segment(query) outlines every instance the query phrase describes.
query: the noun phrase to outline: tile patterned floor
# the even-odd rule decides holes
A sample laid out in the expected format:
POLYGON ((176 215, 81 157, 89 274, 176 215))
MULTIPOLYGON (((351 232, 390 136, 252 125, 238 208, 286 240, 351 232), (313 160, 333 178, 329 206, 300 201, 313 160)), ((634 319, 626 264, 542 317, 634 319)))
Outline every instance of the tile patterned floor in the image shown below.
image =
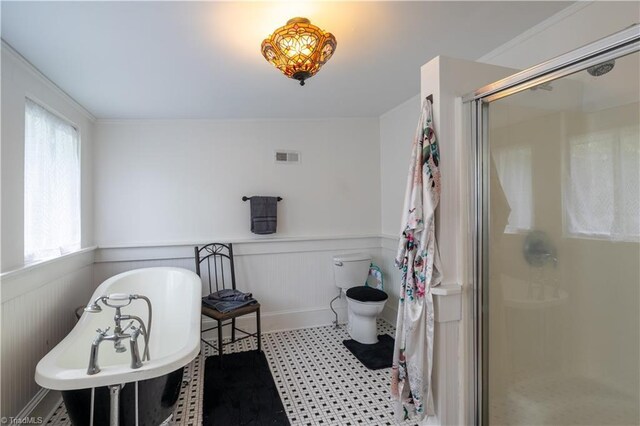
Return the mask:
MULTIPOLYGON (((405 422, 401 423, 395 422, 388 394, 390 378, 390 369, 372 371, 363 366, 343 345, 342 341, 349 338, 344 326, 337 328, 328 326, 270 333, 263 334, 263 349, 288 416, 293 426, 312 425, 348 426, 357 425, 379 426, 392 425, 411 425, 416 423, 405 422)), ((186 368, 186 375, 192 379, 182 390, 173 418, 166 424, 182 426, 200 425, 202 417, 202 401, 201 388, 204 372, 203 358, 215 354, 209 346, 203 344, 203 353, 186 368)), ((69 421, 62 403, 47 424, 53 426, 68 426, 69 421)), ((225 347, 225 353, 256 349, 254 339, 248 339, 225 347)), ((383 321, 378 322, 378 333, 394 335, 394 327, 383 321)))

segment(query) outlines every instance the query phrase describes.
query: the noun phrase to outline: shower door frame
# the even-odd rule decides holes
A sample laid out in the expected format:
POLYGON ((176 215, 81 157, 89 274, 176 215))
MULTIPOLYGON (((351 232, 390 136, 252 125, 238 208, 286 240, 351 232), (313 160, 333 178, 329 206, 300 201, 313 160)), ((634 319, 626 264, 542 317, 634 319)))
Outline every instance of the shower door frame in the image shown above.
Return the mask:
POLYGON ((471 130, 470 137, 471 160, 469 165, 472 169, 470 187, 471 192, 470 221, 472 239, 471 244, 471 258, 472 299, 470 317, 472 321, 472 361, 473 367, 467 382, 472 385, 472 396, 468 409, 468 419, 472 419, 476 426, 489 426, 488 407, 488 377, 489 345, 488 332, 489 308, 488 303, 490 215, 489 206, 490 193, 488 124, 489 106, 491 102, 566 76, 603 62, 640 51, 640 24, 636 24, 623 30, 523 71, 483 87, 463 97, 462 101, 469 109, 471 130))

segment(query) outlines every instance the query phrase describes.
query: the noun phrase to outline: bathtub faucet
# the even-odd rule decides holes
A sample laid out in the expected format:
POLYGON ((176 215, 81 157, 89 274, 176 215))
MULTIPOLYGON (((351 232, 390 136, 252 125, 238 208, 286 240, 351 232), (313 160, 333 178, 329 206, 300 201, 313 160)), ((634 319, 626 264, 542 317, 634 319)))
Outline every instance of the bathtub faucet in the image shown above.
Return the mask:
POLYGON ((127 351, 121 341, 128 338, 130 340, 131 362, 131 368, 135 369, 141 367, 144 360, 150 360, 149 349, 149 340, 151 329, 152 311, 151 302, 146 296, 135 294, 130 295, 117 293, 103 296, 97 298, 85 308, 85 312, 96 313, 102 312, 99 302, 116 310, 114 317, 115 326, 113 334, 109 335, 107 333, 110 327, 103 331, 99 329, 96 330, 98 334, 92 343, 88 370, 87 374, 91 375, 96 374, 100 371, 98 364, 98 353, 100 344, 104 341, 113 341, 115 351, 119 353, 127 351), (147 303, 148 309, 148 328, 140 317, 133 315, 123 315, 121 309, 129 305, 132 301, 138 299, 142 299, 147 303), (144 337, 145 345, 144 352, 142 358, 140 357, 137 340, 140 335, 144 337), (126 327, 122 329, 122 321, 130 321, 126 327), (133 324, 137 321, 137 327, 133 324), (130 329, 129 333, 125 332, 130 329))
POLYGON ((124 352, 124 348, 120 342, 124 339, 129 338, 130 343, 131 361, 131 368, 136 369, 142 367, 142 360, 140 356, 137 340, 140 334, 145 335, 143 329, 134 326, 132 320, 122 331, 116 331, 112 334, 107 334, 111 327, 107 327, 103 332, 100 328, 96 330, 98 334, 92 342, 90 355, 89 366, 87 372, 88 375, 94 375, 101 371, 98 362, 98 357, 100 344, 104 341, 113 341, 117 352, 124 352), (124 332, 131 329, 129 334, 124 332), (123 350, 117 350, 121 346, 123 350))

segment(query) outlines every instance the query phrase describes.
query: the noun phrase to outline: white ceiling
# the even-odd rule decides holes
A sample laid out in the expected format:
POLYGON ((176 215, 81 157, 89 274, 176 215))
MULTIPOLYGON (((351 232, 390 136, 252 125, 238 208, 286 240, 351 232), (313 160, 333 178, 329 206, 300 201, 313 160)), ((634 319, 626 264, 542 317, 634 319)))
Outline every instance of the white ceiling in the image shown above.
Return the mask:
POLYGON ((567 6, 569 2, 296 2, 290 3, 258 2, 19 2, 1 1, 2 38, 71 96, 99 118, 285 118, 378 116, 419 92, 419 67, 439 54, 468 59, 476 59, 567 6), (303 87, 284 76, 262 58, 259 45, 265 36, 294 16, 305 16, 322 28, 333 33, 339 42, 336 53, 323 69, 303 87))

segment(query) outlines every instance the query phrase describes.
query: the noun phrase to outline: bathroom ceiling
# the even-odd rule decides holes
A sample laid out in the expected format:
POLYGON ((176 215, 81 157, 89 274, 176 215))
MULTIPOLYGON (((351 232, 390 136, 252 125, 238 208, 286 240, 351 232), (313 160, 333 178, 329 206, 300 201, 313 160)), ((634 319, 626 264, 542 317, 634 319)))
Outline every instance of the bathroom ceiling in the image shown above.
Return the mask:
POLYGON ((439 54, 466 59, 476 59, 567 6, 571 2, 482 2, 215 2, 56 2, 2 1, 1 6, 1 37, 61 88, 99 118, 301 118, 378 116, 419 92, 421 65, 439 54), (313 23, 334 34, 338 42, 336 53, 323 69, 303 87, 287 78, 265 61, 260 52, 261 40, 293 16, 306 16, 313 23))

